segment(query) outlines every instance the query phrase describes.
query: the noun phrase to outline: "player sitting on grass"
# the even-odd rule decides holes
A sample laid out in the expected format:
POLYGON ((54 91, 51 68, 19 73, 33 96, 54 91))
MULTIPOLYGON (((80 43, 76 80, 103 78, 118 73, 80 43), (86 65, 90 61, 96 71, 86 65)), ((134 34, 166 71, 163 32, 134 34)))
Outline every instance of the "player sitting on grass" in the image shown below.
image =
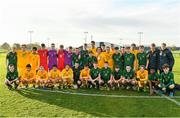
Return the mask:
POLYGON ((31 84, 33 84, 34 87, 35 83, 35 74, 34 69, 33 71, 30 64, 27 64, 26 67, 26 69, 23 73, 22 78, 21 76, 21 81, 22 85, 26 87, 26 88, 31 84))
POLYGON ((151 67, 150 72, 148 76, 148 81, 150 89, 150 94, 151 96, 154 92, 152 91, 158 89, 159 81, 159 74, 154 71, 156 70, 152 68, 151 67))
POLYGON ((108 88, 108 90, 111 89, 112 85, 111 87, 112 73, 111 67, 110 69, 108 66, 108 62, 105 61, 104 66, 101 70, 99 79, 99 83, 100 87, 104 86, 105 84, 106 88, 108 86, 107 90, 108 88))
POLYGON ((40 66, 38 72, 37 70, 36 79, 36 83, 38 86, 38 88, 42 88, 40 87, 46 88, 47 84, 48 74, 46 70, 45 70, 43 66, 40 66))
POLYGON ((146 89, 148 82, 148 72, 149 71, 145 70, 145 66, 143 65, 141 65, 140 68, 141 69, 137 71, 137 77, 138 87, 138 91, 143 89, 144 93, 146 90, 146 89))
POLYGON ((173 73, 168 70, 170 70, 169 65, 165 64, 163 66, 163 71, 160 76, 160 83, 159 87, 162 89, 163 93, 165 93, 169 94, 169 95, 171 98, 174 94, 175 83, 174 80, 174 74, 173 73))
POLYGON ((12 88, 12 86, 14 83, 14 87, 16 90, 19 84, 18 72, 16 71, 14 65, 12 64, 11 63, 8 67, 9 71, 7 73, 5 83, 8 87, 9 90, 13 89, 12 88))
POLYGON ((68 64, 66 66, 65 64, 65 69, 62 70, 61 75, 62 73, 63 85, 65 87, 72 88, 73 86, 73 71, 68 64))
POLYGON ((123 74, 122 77, 120 81, 120 86, 121 84, 122 88, 130 89, 131 88, 135 89, 136 88, 136 84, 135 73, 133 69, 132 70, 131 66, 127 65, 124 71, 123 70, 123 74))
POLYGON ((90 71, 90 75, 92 80, 92 84, 93 88, 97 87, 95 88, 99 89, 99 75, 101 71, 99 67, 98 69, 98 64, 96 60, 93 64, 93 67, 90 71))
POLYGON ((120 81, 122 77, 122 69, 121 71, 118 65, 116 65, 114 70, 113 73, 112 86, 114 86, 116 88, 120 87, 119 86, 120 81))
POLYGON ((53 67, 50 71, 49 73, 49 77, 47 81, 48 85, 46 86, 51 88, 52 90, 57 83, 58 85, 58 86, 60 89, 63 83, 60 72, 57 67, 57 65, 53 65, 53 67))
POLYGON ((84 69, 82 69, 80 73, 80 77, 78 83, 79 88, 81 86, 88 88, 90 88, 90 85, 92 85, 92 81, 90 75, 90 70, 88 66, 88 65, 87 63, 84 67, 84 69))

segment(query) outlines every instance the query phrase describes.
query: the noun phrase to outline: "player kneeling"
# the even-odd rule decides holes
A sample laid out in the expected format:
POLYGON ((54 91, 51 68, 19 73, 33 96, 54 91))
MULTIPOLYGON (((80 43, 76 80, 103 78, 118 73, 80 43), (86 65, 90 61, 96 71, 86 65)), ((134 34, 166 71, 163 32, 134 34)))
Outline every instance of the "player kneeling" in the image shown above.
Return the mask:
POLYGON ((21 81, 22 85, 26 87, 27 88, 31 83, 34 87, 35 85, 35 72, 31 69, 31 65, 29 64, 27 64, 26 67, 26 69, 23 73, 22 78, 21 76, 21 81))
POLYGON ((58 88, 61 88, 63 84, 63 80, 62 80, 60 72, 57 67, 57 65, 53 65, 53 67, 50 71, 49 73, 49 77, 47 81, 47 87, 50 87, 52 90, 56 84, 58 84, 58 88))
POLYGON ((95 88, 99 89, 99 81, 100 71, 101 71, 99 67, 98 69, 98 64, 96 60, 93 64, 93 68, 90 70, 90 74, 92 81, 92 87, 95 88))
POLYGON ((113 73, 113 77, 111 85, 112 84, 111 86, 115 86, 113 87, 118 88, 122 77, 122 72, 119 67, 120 66, 116 65, 114 70, 113 73))
POLYGON ((87 63, 84 67, 84 69, 82 69, 80 73, 80 77, 77 84, 78 84, 78 88, 81 86, 86 88, 90 88, 90 85, 92 85, 92 80, 90 76, 90 70, 88 66, 88 65, 87 63))
POLYGON ((159 81, 159 74, 154 71, 156 70, 152 68, 151 70, 150 68, 150 72, 148 76, 148 81, 150 89, 150 94, 151 96, 154 92, 155 89, 156 91, 159 87, 158 86, 160 82, 159 81))
POLYGON ((45 70, 43 66, 40 66, 37 72, 36 77, 36 83, 38 86, 38 88, 42 88, 40 87, 46 88, 47 84, 48 74, 46 70, 45 70))
POLYGON ((123 88, 130 89, 131 87, 134 91, 136 89, 136 85, 137 83, 135 77, 135 73, 133 69, 132 70, 131 66, 127 65, 124 71, 123 72, 122 78, 120 80, 120 84, 122 87, 123 88))
POLYGON ((148 72, 149 71, 145 70, 145 66, 143 64, 141 67, 140 65, 140 70, 137 71, 137 75, 138 87, 138 91, 139 91, 143 89, 143 90, 145 93, 146 89, 148 82, 148 72))
POLYGON ((101 70, 99 79, 99 83, 100 87, 104 86, 105 85, 109 87, 107 88, 108 90, 112 88, 111 84, 112 86, 112 72, 111 68, 108 67, 108 62, 104 62, 104 66, 101 70))
POLYGON ((5 83, 8 87, 9 90, 11 90, 13 86, 14 83, 14 87, 16 90, 19 84, 18 72, 16 71, 14 66, 15 65, 11 64, 8 66, 8 70, 9 70, 6 75, 6 78, 5 83))
POLYGON ((163 71, 160 76, 160 85, 159 86, 163 92, 164 93, 170 94, 168 95, 171 97, 175 96, 174 95, 175 82, 174 81, 174 74, 168 70, 170 69, 169 66, 170 65, 164 64, 163 67, 163 71))
POLYGON ((63 84, 64 87, 69 87, 69 88, 73 87, 73 71, 68 64, 67 66, 66 64, 65 69, 62 70, 62 74, 63 84))

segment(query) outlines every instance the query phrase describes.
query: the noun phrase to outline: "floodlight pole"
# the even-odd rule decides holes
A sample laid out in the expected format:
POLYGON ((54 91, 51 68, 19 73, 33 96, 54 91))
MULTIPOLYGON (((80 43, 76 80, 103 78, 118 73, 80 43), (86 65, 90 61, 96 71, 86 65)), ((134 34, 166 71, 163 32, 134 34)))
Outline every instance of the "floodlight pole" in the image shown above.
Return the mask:
POLYGON ((138 32, 139 36, 139 45, 141 45, 142 38, 143 32, 138 32))
POLYGON ((30 40, 30 45, 32 42, 32 33, 34 33, 34 31, 33 30, 29 30, 28 32, 30 37, 29 36, 30 40))
POLYGON ((85 43, 87 43, 87 38, 88 32, 84 32, 85 38, 84 37, 85 43))

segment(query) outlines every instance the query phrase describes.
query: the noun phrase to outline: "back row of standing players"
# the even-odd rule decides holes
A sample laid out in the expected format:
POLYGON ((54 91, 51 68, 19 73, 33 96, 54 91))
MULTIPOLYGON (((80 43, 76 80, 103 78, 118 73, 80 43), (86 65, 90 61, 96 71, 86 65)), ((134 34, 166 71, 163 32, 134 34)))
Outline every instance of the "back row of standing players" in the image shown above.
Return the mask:
POLYGON ((75 48, 75 50, 74 51, 72 47, 70 47, 66 50, 65 50, 63 45, 60 45, 58 52, 55 48, 55 44, 51 44, 51 48, 50 50, 46 49, 46 48, 45 44, 41 44, 41 49, 37 50, 36 46, 32 48, 32 51, 28 51, 26 48, 26 45, 22 45, 21 50, 16 50, 16 47, 13 47, 13 51, 8 53, 6 58, 7 60, 7 65, 13 64, 16 70, 18 70, 20 78, 22 76, 23 76, 24 71, 25 71, 28 64, 31 65, 32 70, 36 71, 40 68, 38 67, 43 67, 46 71, 50 71, 55 65, 61 71, 66 67, 64 66, 68 65, 72 68, 74 68, 77 63, 81 71, 84 67, 84 66, 88 66, 91 70, 93 68, 93 64, 97 62, 97 66, 101 69, 103 68, 105 63, 107 63, 112 72, 113 71, 114 71, 117 66, 121 71, 126 70, 126 67, 130 67, 132 69, 136 72, 138 71, 141 66, 143 66, 143 68, 148 70, 149 73, 152 68, 155 72, 158 72, 158 70, 161 74, 163 71, 163 65, 166 64, 169 66, 170 71, 172 71, 174 63, 174 59, 172 54, 170 50, 167 48, 165 43, 162 43, 161 48, 157 49, 154 43, 150 45, 150 50, 147 52, 145 52, 144 46, 140 45, 138 50, 135 44, 133 44, 130 46, 123 47, 120 49, 112 44, 109 46, 102 45, 99 47, 95 47, 95 43, 93 40, 91 43, 91 47, 89 48, 88 49, 87 44, 84 44, 83 48, 75 48))

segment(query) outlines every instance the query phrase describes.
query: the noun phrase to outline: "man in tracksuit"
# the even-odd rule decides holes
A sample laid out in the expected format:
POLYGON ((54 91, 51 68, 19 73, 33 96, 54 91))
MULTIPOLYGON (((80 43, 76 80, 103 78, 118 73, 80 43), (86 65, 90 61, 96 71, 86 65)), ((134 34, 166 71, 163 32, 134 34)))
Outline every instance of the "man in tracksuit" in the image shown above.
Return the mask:
POLYGON ((164 64, 168 64, 169 66, 170 71, 172 71, 174 63, 174 58, 171 51, 169 51, 171 50, 167 48, 165 43, 162 43, 160 53, 160 59, 159 63, 160 61, 159 68, 161 74, 163 71, 162 67, 163 67, 164 64))
POLYGON ((156 46, 153 42, 150 47, 150 51, 147 52, 147 63, 146 67, 148 70, 149 73, 151 69, 154 69, 156 73, 157 71, 159 68, 158 69, 159 65, 159 51, 160 50, 156 49, 156 46))

